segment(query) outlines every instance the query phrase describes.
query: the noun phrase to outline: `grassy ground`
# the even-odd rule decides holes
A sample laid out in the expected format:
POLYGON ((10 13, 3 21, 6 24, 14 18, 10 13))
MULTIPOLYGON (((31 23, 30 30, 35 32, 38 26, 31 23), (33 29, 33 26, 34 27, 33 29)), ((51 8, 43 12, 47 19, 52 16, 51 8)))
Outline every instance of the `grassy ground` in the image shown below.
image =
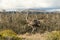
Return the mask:
MULTIPOLYGON (((46 40, 47 38, 48 34, 50 37, 48 38, 51 39, 50 33, 48 33, 55 30, 57 30, 57 31, 60 30, 60 14, 30 14, 28 15, 28 20, 30 22, 33 21, 35 19, 39 20, 41 23, 40 23, 40 27, 38 28, 38 31, 39 33, 36 32, 36 34, 29 34, 31 31, 30 30, 32 30, 32 29, 30 29, 31 27, 26 26, 29 24, 27 23, 26 18, 27 15, 26 14, 23 14, 22 13, 20 14, 20 13, 16 13, 16 14, 2 14, 2 13, 0 14, 1 17, 0 17, 0 31, 4 30, 4 29, 10 29, 13 30, 15 33, 17 33, 17 36, 24 39, 24 40, 46 40), (40 34, 42 30, 43 34, 40 34), (48 31, 48 32, 45 32, 45 31, 48 31), (29 32, 29 33, 26 33, 26 32, 29 32), (23 35, 21 35, 23 33, 23 35), (19 33, 20 35, 18 35, 19 33), (38 16, 36 17, 36 16, 38 16), (29 31, 30 31, 30 32, 29 31), (45 32, 45 33, 44 33, 45 32), (24 33, 25 33, 25 34, 24 33)), ((54 37, 56 34, 52 36, 52 40, 54 39, 54 40, 58 40, 58 38, 60 38, 60 35, 58 37, 56 36, 56 37, 54 37)), ((8 32, 4 32, 4 34, 8 32)), ((59 32, 56 32, 60 34, 59 32)), ((1 33, 2 34, 2 33, 1 33)))
POLYGON ((41 34, 37 33, 35 34, 31 34, 33 35, 29 34, 19 35, 19 37, 21 37, 25 39, 26 40, 46 40, 46 37, 43 36, 46 34, 41 34))
POLYGON ((19 35, 18 37, 20 37, 21 39, 21 37, 25 39, 23 40, 60 40, 60 31, 53 31, 51 32, 46 32, 43 34, 35 33, 37 34, 31 34, 27 33, 23 35, 19 35))

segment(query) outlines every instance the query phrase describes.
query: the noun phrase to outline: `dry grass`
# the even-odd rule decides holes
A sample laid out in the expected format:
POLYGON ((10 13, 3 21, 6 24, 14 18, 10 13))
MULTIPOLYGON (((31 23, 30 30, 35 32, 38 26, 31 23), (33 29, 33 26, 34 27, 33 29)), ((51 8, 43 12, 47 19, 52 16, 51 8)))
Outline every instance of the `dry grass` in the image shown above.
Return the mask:
POLYGON ((31 34, 27 33, 23 35, 18 35, 18 37, 21 37, 25 39, 26 40, 60 40, 60 31, 53 31, 51 32, 46 32, 43 34, 35 33, 37 34, 31 34))
POLYGON ((26 34, 17 36, 20 37, 21 39, 21 37, 26 39, 24 40, 46 40, 46 37, 44 35, 46 34, 38 34, 40 33, 32 34, 28 34, 30 33, 26 34))

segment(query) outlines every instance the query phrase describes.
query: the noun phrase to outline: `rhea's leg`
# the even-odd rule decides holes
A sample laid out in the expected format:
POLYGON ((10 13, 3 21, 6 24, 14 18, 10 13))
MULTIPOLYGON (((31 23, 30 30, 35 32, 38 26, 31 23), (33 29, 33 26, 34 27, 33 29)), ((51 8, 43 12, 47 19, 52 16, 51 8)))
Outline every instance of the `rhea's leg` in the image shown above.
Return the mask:
POLYGON ((36 29, 34 26, 32 29, 32 33, 34 33, 36 29))

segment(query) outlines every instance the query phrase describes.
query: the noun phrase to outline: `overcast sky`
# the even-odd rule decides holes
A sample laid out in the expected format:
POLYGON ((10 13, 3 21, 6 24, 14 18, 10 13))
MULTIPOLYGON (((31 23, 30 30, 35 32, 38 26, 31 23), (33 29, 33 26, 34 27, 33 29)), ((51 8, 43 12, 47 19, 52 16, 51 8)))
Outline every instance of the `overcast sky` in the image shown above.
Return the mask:
POLYGON ((59 7, 60 9, 60 0, 0 0, 0 9, 5 9, 18 8, 58 8, 59 7))

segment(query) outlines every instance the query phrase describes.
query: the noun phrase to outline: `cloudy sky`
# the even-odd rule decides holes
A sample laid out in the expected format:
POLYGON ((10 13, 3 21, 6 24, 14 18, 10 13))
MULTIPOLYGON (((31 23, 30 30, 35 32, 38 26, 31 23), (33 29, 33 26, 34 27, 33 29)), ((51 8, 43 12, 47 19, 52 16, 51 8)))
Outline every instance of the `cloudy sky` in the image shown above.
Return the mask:
POLYGON ((18 8, 60 8, 60 0, 0 0, 0 9, 5 9, 18 8))

